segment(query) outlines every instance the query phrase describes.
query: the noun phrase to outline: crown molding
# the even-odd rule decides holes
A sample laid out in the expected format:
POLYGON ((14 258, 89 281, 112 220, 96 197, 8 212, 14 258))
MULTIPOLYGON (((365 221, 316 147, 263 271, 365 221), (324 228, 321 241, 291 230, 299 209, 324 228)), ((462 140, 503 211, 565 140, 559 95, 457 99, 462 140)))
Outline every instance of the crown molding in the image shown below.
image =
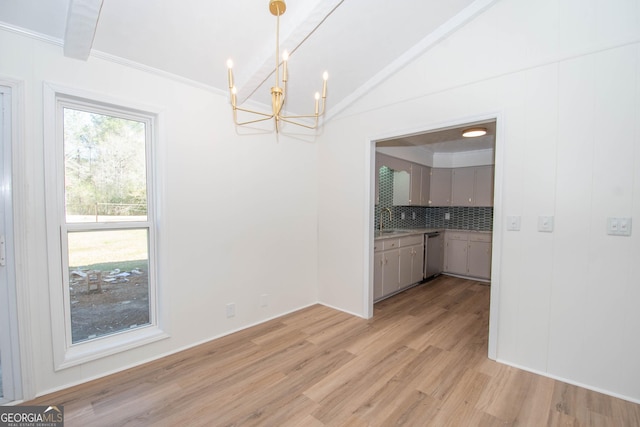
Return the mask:
POLYGON ((24 28, 11 25, 4 22, 0 22, 0 29, 33 39, 35 40, 62 47, 64 44, 63 40, 30 30, 24 28))

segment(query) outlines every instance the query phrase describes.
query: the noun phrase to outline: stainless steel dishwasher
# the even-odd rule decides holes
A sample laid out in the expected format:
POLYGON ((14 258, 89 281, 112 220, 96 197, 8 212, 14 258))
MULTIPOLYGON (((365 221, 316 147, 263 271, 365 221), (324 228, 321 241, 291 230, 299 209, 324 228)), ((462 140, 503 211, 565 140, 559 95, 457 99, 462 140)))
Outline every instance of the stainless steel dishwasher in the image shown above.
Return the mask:
POLYGON ((424 249, 425 247, 424 274, 425 279, 438 275, 443 272, 444 250, 444 244, 443 235, 439 232, 425 233, 424 249))

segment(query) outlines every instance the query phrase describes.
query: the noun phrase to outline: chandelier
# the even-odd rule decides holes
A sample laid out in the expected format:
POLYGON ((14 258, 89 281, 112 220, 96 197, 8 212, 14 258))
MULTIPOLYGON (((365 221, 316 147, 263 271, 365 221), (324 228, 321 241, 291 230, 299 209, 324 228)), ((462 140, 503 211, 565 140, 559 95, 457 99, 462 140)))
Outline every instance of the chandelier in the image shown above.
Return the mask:
POLYGON ((315 92, 315 113, 307 115, 283 115, 283 109, 286 98, 286 84, 288 79, 287 64, 289 54, 285 51, 282 56, 282 64, 280 63, 279 48, 279 30, 280 16, 286 11, 286 5, 284 0, 270 0, 269 5, 269 9, 272 15, 276 16, 277 20, 276 27, 276 49, 275 86, 271 87, 271 96, 272 112, 268 113, 242 108, 237 105, 237 90, 234 84, 232 68, 234 64, 230 58, 227 62, 228 72, 228 82, 234 121, 236 125, 241 126, 268 120, 275 119, 275 126, 276 132, 279 132, 281 122, 289 123, 311 129, 316 129, 318 125, 318 118, 324 114, 326 97, 328 73, 325 71, 323 74, 323 81, 322 94, 315 92), (238 111, 248 113, 259 117, 252 120, 242 121, 238 121, 238 111), (297 120, 309 118, 314 119, 313 124, 308 124, 297 120), (280 69, 282 65, 282 80, 280 80, 280 69), (320 109, 320 98, 322 98, 322 105, 320 109))

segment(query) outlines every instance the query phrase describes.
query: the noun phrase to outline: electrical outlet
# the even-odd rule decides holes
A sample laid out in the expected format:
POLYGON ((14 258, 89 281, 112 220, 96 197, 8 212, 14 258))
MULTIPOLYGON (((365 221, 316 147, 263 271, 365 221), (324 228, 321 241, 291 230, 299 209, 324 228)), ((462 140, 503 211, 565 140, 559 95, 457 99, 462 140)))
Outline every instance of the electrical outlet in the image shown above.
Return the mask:
POLYGON ((235 303, 230 303, 226 305, 226 317, 229 318, 234 317, 235 315, 235 303))
POLYGON ((401 219, 404 220, 405 218, 405 212, 401 212, 401 219))
POLYGON ((412 219, 415 220, 416 218, 416 212, 412 212, 412 219))
POLYGON ((445 213, 444 219, 446 220, 450 220, 451 218, 451 216, 449 212, 445 213))
POLYGON ((268 294, 262 294, 260 298, 260 306, 262 307, 266 307, 268 306, 268 302, 269 296, 268 294))

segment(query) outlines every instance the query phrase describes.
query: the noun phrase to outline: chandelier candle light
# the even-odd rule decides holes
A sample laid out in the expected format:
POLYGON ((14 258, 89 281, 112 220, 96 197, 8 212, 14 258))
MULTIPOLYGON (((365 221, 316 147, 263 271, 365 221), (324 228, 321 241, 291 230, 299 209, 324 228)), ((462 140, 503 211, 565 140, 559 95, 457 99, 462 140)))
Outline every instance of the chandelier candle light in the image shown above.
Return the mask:
POLYGON ((233 63, 231 59, 227 60, 228 74, 228 80, 231 104, 233 109, 233 115, 235 124, 240 126, 268 120, 274 118, 276 132, 279 132, 281 121, 312 129, 316 129, 318 124, 318 117, 324 114, 327 88, 328 72, 323 72, 323 80, 322 95, 316 91, 315 98, 315 113, 308 115, 293 115, 291 116, 283 115, 283 108, 286 98, 286 85, 288 78, 287 64, 289 56, 287 52, 283 52, 282 59, 282 81, 280 81, 279 31, 279 26, 280 16, 286 11, 286 5, 284 0, 270 0, 269 7, 271 14, 275 15, 277 19, 276 30, 276 56, 275 79, 275 86, 271 87, 271 93, 272 113, 266 113, 238 107, 237 102, 237 90, 234 84, 233 73, 233 63), (240 111, 260 116, 262 118, 240 122, 238 120, 237 111, 240 111), (315 120, 313 124, 307 124, 293 119, 303 119, 306 118, 311 118, 315 120), (320 109, 320 97, 322 97, 322 108, 320 109))

